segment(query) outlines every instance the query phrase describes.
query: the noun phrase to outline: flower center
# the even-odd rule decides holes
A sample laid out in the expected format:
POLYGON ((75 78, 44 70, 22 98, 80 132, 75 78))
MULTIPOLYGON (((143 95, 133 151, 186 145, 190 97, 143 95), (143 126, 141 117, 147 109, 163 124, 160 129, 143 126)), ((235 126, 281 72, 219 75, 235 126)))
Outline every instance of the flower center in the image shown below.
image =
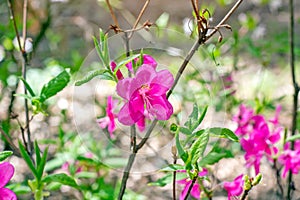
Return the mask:
POLYGON ((145 97, 147 92, 150 90, 150 86, 146 84, 145 84, 141 86, 139 90, 139 94, 144 97, 145 97))

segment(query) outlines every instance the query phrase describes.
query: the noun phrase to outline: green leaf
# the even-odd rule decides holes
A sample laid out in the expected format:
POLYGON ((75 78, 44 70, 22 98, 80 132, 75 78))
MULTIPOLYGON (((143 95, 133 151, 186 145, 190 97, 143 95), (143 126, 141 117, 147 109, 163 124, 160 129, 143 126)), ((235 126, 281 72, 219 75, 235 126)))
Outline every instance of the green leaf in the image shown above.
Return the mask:
POLYGON ((171 172, 179 170, 184 170, 185 168, 185 166, 177 164, 170 164, 166 167, 159 170, 162 171, 171 172))
POLYGON ((59 173, 61 174, 55 174, 49 175, 43 178, 42 182, 48 183, 55 182, 61 183, 61 184, 70 186, 76 188, 78 188, 78 186, 74 179, 71 177, 63 173, 59 173))
POLYGON ((23 77, 19 77, 20 81, 21 79, 24 84, 27 90, 30 94, 32 97, 36 96, 32 89, 28 83, 23 77))
POLYGON ((148 183, 149 186, 156 186, 163 187, 172 182, 173 178, 173 175, 171 174, 167 174, 167 175, 161 178, 154 182, 148 183))
POLYGON ((108 71, 104 69, 100 69, 102 70, 96 70, 89 72, 87 76, 86 76, 82 79, 78 81, 75 82, 75 86, 79 86, 88 82, 93 79, 93 78, 97 76, 102 75, 106 72, 108 71))
POLYGON ((180 142, 179 137, 179 133, 177 132, 175 137, 176 141, 176 147, 179 155, 181 159, 185 162, 187 160, 188 156, 187 152, 184 150, 180 142))
POLYGON ((100 48, 99 42, 98 42, 97 38, 93 37, 94 44, 99 57, 101 61, 106 68, 107 68, 109 67, 105 65, 104 56, 101 49, 100 48))
POLYGON ((127 57, 120 62, 118 64, 114 70, 114 75, 116 75, 117 71, 123 66, 136 58, 137 58, 141 55, 140 54, 137 54, 127 57))
POLYGON ((59 92, 66 87, 70 80, 70 76, 68 72, 64 70, 58 75, 51 80, 46 84, 43 87, 40 94, 40 101, 43 102, 49 98, 55 95, 59 92))
POLYGON ((186 126, 189 130, 193 131, 193 129, 192 128, 197 121, 198 119, 198 107, 196 103, 193 106, 193 110, 191 114, 189 115, 188 119, 185 123, 184 126, 186 126))
POLYGON ((25 148, 19 140, 19 146, 20 152, 26 163, 33 174, 36 178, 38 177, 36 169, 34 166, 34 165, 30 157, 25 149, 25 148))
POLYGON ((227 157, 227 155, 228 154, 224 153, 211 152, 209 153, 200 160, 199 165, 199 166, 212 165, 216 163, 223 158, 227 157))
POLYGON ((198 122, 196 126, 195 128, 194 126, 194 129, 198 127, 202 122, 207 112, 208 106, 205 106, 204 109, 201 114, 200 119, 199 117, 198 122))
POLYGON ((36 166, 37 168, 40 164, 41 160, 40 152, 40 149, 36 140, 35 139, 34 146, 36 157, 36 166))
POLYGON ((202 133, 192 145, 189 154, 190 157, 191 155, 191 164, 195 164, 197 163, 199 158, 202 157, 207 145, 209 139, 209 135, 207 131, 206 131, 202 133))
POLYGON ((14 94, 14 96, 17 96, 22 97, 31 101, 32 97, 28 95, 24 94, 14 94))
POLYGON ((216 128, 212 128, 208 129, 208 130, 213 137, 225 138, 229 139, 235 142, 239 142, 239 139, 230 129, 218 127, 214 127, 216 128))
POLYGON ((286 142, 290 142, 293 141, 300 139, 300 134, 296 134, 296 135, 291 136, 286 139, 286 142))
POLYGON ((180 127, 179 130, 180 132, 186 135, 191 135, 192 133, 189 129, 184 127, 180 127))
POLYGON ((4 151, 0 152, 0 161, 3 161, 4 160, 13 154, 13 152, 11 151, 4 151))
POLYGON ((37 172, 39 180, 40 180, 43 175, 43 174, 45 167, 47 159, 48 151, 48 146, 45 150, 41 159, 41 161, 37 168, 37 172))

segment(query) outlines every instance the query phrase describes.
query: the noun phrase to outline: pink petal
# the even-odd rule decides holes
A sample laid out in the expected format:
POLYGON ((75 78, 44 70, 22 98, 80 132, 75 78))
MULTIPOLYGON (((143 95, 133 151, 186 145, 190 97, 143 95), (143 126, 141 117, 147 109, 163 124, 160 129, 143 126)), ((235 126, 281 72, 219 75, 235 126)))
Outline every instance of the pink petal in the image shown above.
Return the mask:
POLYGON ((125 125, 129 125, 129 126, 134 124, 135 122, 132 118, 130 114, 128 113, 130 113, 129 108, 129 103, 125 103, 123 107, 121 109, 118 115, 118 118, 119 122, 125 125))
POLYGON ((126 78, 121 80, 117 83, 116 90, 118 95, 123 98, 129 100, 132 92, 128 89, 131 87, 131 84, 133 80, 133 78, 126 78))
POLYGON ((153 99, 149 99, 151 106, 152 107, 148 110, 150 114, 154 115, 159 120, 168 120, 172 114, 173 112, 173 108, 171 104, 169 102, 166 97, 166 95, 162 95, 161 97, 157 97, 153 99))
POLYGON ((96 120, 96 121, 101 128, 103 129, 107 127, 109 123, 109 117, 108 116, 101 118, 96 120))
MULTIPOLYGON (((116 73, 117 78, 118 80, 122 80, 124 78, 120 70, 119 69, 116 73)), ((110 64, 112 72, 114 72, 115 69, 117 65, 116 63, 112 61, 110 64)))
POLYGON ((145 130, 145 117, 141 117, 141 119, 137 121, 137 126, 141 133, 142 132, 145 130))
MULTIPOLYGON (((148 84, 153 81, 152 80, 152 79, 157 76, 157 72, 151 67, 148 66, 150 65, 146 65, 144 64, 137 70, 136 75, 135 81, 134 81, 136 85, 139 85, 135 88, 138 88, 142 86, 144 84, 148 84)), ((135 90, 134 88, 133 90, 135 90)))
POLYGON ((14 166, 8 162, 4 162, 0 164, 0 188, 2 188, 9 182, 12 177, 14 173, 14 166))
POLYGON ((166 88, 170 89, 172 86, 174 82, 174 79, 172 74, 167 70, 162 70, 158 72, 157 75, 151 82, 154 83, 158 84, 166 88))
POLYGON ((129 113, 131 117, 135 122, 139 121, 143 116, 144 118, 144 103, 143 99, 141 95, 139 95, 139 91, 136 91, 132 96, 129 102, 129 113))
POLYGON ((143 56, 143 64, 147 64, 151 66, 152 66, 155 70, 157 66, 157 63, 154 58, 149 55, 145 54, 143 56))
POLYGON ((192 196, 197 199, 201 198, 200 197, 200 193, 201 193, 199 186, 200 187, 198 183, 195 183, 193 187, 192 188, 191 193, 190 191, 191 196, 192 196))
POLYGON ((17 197, 15 193, 9 189, 5 188, 0 188, 0 200, 17 200, 17 197))
POLYGON ((192 183, 192 181, 186 181, 186 184, 180 195, 180 200, 184 200, 184 199, 187 194, 189 188, 192 183))

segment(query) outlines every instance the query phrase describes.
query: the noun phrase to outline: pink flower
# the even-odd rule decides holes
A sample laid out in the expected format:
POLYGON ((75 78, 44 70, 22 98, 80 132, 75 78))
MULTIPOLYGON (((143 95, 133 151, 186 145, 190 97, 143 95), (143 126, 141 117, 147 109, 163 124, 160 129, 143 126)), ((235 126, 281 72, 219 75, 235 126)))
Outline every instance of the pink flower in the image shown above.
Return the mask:
MULTIPOLYGON (((124 78, 120 70, 118 69, 116 73, 117 78, 118 80, 122 80, 124 78)), ((113 73, 117 65, 113 60, 110 64, 111 70, 113 73)))
POLYGON ((117 94, 126 100, 126 102, 120 111, 118 115, 118 119, 122 124, 127 125, 132 125, 145 117, 152 119, 155 118, 159 120, 168 120, 173 112, 173 108, 169 101, 167 100, 166 93, 171 87, 174 81, 172 74, 167 70, 163 70, 156 72, 154 68, 147 64, 143 64, 137 71, 134 78, 126 78, 118 82, 117 87, 117 94))
POLYGON ((10 181, 14 173, 14 169, 13 165, 8 162, 4 162, 0 164, 0 199, 3 200, 17 200, 17 197, 14 192, 9 189, 3 187, 10 181))
POLYGON ((114 113, 112 111, 114 106, 114 102, 113 101, 112 96, 108 96, 107 101, 106 116, 103 118, 97 119, 97 122, 102 129, 108 127, 108 132, 110 133, 110 137, 113 138, 115 138, 114 137, 113 133, 116 128, 115 121, 114 122, 115 117, 114 113))
POLYGON ((296 140, 298 141, 295 141, 295 150, 291 150, 290 147, 290 142, 286 143, 284 147, 284 151, 282 155, 279 156, 278 161, 284 165, 284 169, 283 172, 282 177, 285 178, 288 171, 291 170, 293 174, 298 174, 300 170, 300 140, 296 140))
MULTIPOLYGON (((143 63, 141 64, 146 64, 152 66, 155 70, 157 66, 157 63, 154 58, 149 55, 145 54, 143 56, 143 63)), ((132 62, 130 62, 126 64, 126 68, 127 67, 129 71, 133 72, 132 62)), ((134 63, 137 63, 139 60, 139 58, 135 58, 134 61, 134 63)))
MULTIPOLYGON (((177 181, 178 184, 182 184, 185 185, 183 190, 182 191, 180 195, 180 200, 183 200, 186 196, 188 192, 190 185, 191 187, 192 182, 193 181, 188 178, 185 179, 184 179, 177 181)), ((199 199, 201 194, 200 187, 199 183, 196 181, 191 190, 190 195, 197 199, 199 199)), ((201 177, 206 176, 208 172, 208 170, 204 168, 201 172, 198 173, 198 176, 201 177)), ((181 170, 177 172, 186 172, 186 170, 181 170)))
POLYGON ((239 176, 235 178, 233 182, 224 182, 223 186, 226 191, 227 189, 228 195, 228 200, 231 200, 231 197, 234 196, 238 196, 242 194, 243 190, 244 181, 243 180, 243 174, 239 175, 239 176))
POLYGON ((250 121, 254 115, 254 113, 253 109, 249 108, 248 109, 245 105, 241 104, 239 108, 239 113, 233 117, 233 121, 237 122, 238 123, 238 127, 235 132, 238 135, 243 136, 247 134, 252 130, 250 121))

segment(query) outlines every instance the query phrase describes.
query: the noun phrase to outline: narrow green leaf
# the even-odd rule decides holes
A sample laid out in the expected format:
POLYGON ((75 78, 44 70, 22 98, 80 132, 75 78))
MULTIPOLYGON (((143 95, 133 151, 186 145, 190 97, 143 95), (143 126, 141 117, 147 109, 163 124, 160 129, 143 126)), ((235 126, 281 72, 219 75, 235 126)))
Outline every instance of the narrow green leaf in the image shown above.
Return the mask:
POLYGON ((49 175, 43 178, 42 182, 48 183, 55 182, 61 183, 61 184, 70 186, 76 188, 78 188, 78 186, 74 179, 71 177, 63 173, 59 173, 61 174, 55 174, 49 175))
POLYGON ((286 139, 286 142, 290 142, 293 141, 300 139, 300 134, 296 134, 296 135, 291 136, 286 139))
POLYGON ((46 163, 47 159, 48 151, 48 146, 45 150, 41 159, 41 161, 37 168, 38 179, 41 180, 41 178, 42 178, 46 163))
POLYGON ((196 126, 192 128, 196 129, 202 122, 207 112, 208 106, 205 106, 204 109, 201 114, 200 119, 199 117, 198 122, 196 126))
POLYGON ((227 155, 228 154, 224 153, 211 152, 209 153, 200 160, 199 165, 199 166, 212 165, 218 162, 223 158, 227 157, 227 155))
POLYGON ((108 71, 104 69, 100 69, 102 70, 96 70, 89 72, 87 76, 86 76, 82 79, 78 81, 75 82, 75 86, 79 86, 88 82, 97 76, 102 75, 106 72, 108 71))
POLYGON ((36 96, 32 89, 28 83, 23 77, 19 77, 20 81, 21 79, 24 84, 26 88, 32 97, 36 96))
POLYGON ((24 94, 14 94, 14 96, 17 96, 22 97, 30 101, 32 100, 32 97, 28 95, 24 94))
POLYGON ((210 132, 211 136, 222 138, 226 138, 238 143, 239 139, 230 129, 218 127, 213 127, 215 128, 210 128, 208 131, 210 132))
POLYGON ((35 139, 34 146, 36 157, 36 169, 40 164, 41 160, 40 149, 36 140, 35 139))
POLYGON ((180 132, 186 135, 191 135, 192 133, 189 129, 184 127, 180 127, 179 130, 180 132))
POLYGON ((194 124, 197 123, 198 119, 198 105, 195 103, 193 106, 193 110, 191 114, 189 115, 188 119, 185 123, 184 126, 185 126, 189 129, 191 130, 189 131, 193 131, 194 124))
POLYGON ((173 178, 173 175, 171 174, 167 174, 167 175, 161 178, 154 182, 148 183, 149 186, 156 186, 163 187, 172 182, 173 178))
POLYGON ((103 65, 108 69, 109 66, 106 66, 105 64, 105 60, 104 62, 105 59, 101 49, 100 48, 99 42, 98 42, 97 38, 93 37, 94 45, 96 49, 98 55, 103 65))
POLYGON ((179 133, 176 133, 176 147, 178 151, 178 153, 180 157, 184 162, 186 161, 188 157, 187 153, 183 148, 180 142, 179 137, 179 133))
POLYGON ((171 172, 179 170, 184 170, 185 168, 185 166, 177 164, 169 164, 168 166, 161 169, 160 170, 160 171, 171 172))
POLYGON ((36 178, 38 177, 37 174, 36 168, 35 168, 33 163, 30 157, 25 149, 25 148, 19 140, 19 146, 20 152, 26 163, 33 174, 36 178))
POLYGON ((11 151, 4 151, 0 152, 0 161, 3 161, 4 160, 13 154, 13 152, 11 151))
POLYGON ((190 157, 191 155, 191 164, 195 164, 197 163, 199 158, 202 157, 207 145, 209 139, 209 135, 208 132, 205 132, 198 137, 192 145, 189 154, 190 157))
POLYGON ((131 56, 125 58, 125 59, 118 63, 118 64, 114 70, 114 75, 116 75, 117 71, 123 66, 136 58, 137 58, 141 55, 140 54, 136 54, 131 56))
POLYGON ((43 87, 40 94, 40 101, 43 102, 49 98, 55 95, 59 92, 66 87, 70 80, 70 76, 68 72, 64 70, 58 75, 51 80, 46 84, 43 87))

